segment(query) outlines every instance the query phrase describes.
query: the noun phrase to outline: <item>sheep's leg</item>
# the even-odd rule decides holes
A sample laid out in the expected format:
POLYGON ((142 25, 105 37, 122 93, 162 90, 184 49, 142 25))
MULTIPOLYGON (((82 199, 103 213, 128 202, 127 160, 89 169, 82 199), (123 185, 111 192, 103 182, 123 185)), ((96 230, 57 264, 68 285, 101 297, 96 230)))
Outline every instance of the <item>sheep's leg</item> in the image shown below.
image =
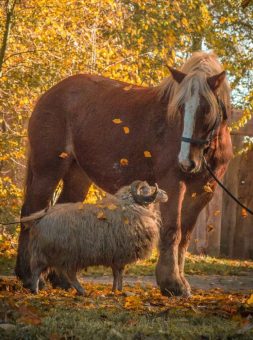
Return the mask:
POLYGON ((37 266, 34 270, 32 267, 32 274, 31 278, 30 291, 35 294, 38 294, 39 288, 40 277, 41 273, 45 270, 45 266, 43 265, 39 265, 41 266, 37 266))
POLYGON ((119 269, 116 267, 112 267, 113 277, 113 282, 112 291, 116 291, 118 288, 118 283, 119 273, 119 269))
POLYGON ((118 285, 117 289, 120 291, 122 291, 123 285, 123 277, 124 267, 123 267, 119 269, 118 272, 119 273, 118 278, 118 285))
POLYGON ((71 285, 75 288, 79 296, 80 295, 85 295, 85 291, 83 287, 81 285, 77 279, 76 274, 75 272, 69 272, 65 274, 67 279, 71 285))

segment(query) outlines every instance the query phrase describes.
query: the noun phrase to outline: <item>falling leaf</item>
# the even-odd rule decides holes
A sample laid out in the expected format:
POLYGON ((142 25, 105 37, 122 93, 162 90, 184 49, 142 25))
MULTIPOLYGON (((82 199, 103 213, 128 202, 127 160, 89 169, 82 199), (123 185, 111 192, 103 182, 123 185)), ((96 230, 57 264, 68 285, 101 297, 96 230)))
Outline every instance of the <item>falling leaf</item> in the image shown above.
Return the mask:
POLYGON ((104 210, 103 212, 102 210, 97 213, 97 218, 101 220, 105 220, 106 218, 105 213, 104 215, 104 210))
POLYGON ((194 193, 192 193, 191 197, 194 198, 196 198, 197 194, 195 191, 194 193))
POLYGON ((150 151, 146 150, 145 152, 144 150, 144 157, 147 158, 151 158, 152 156, 150 151))
POLYGON ((125 134, 129 134, 130 130, 129 127, 125 126, 123 128, 125 134))
POLYGON ((111 121, 115 124, 121 124, 122 122, 122 120, 118 118, 116 118, 111 121))
POLYGON ((241 216, 244 218, 245 218, 249 215, 248 214, 245 208, 242 208, 241 212, 241 216))
POLYGON ((63 152, 58 156, 63 159, 70 157, 69 156, 69 154, 65 152, 63 152))
POLYGON ((203 188, 205 192, 207 192, 212 193, 213 191, 213 190, 210 185, 210 183, 207 183, 203 188))
POLYGON ((123 88, 125 91, 128 91, 132 89, 133 85, 129 85, 123 88))
POLYGON ((208 224, 207 227, 207 232, 212 232, 214 230, 214 226, 212 224, 208 224))
POLYGON ((112 203, 107 206, 109 210, 113 210, 112 211, 117 209, 117 206, 114 204, 112 203))
POLYGON ((122 166, 127 166, 128 164, 128 159, 123 158, 123 159, 120 160, 121 167, 122 166))
POLYGON ((216 216, 220 215, 221 211, 219 210, 215 210, 217 211, 214 211, 213 215, 216 216))
POLYGON ((246 300, 247 304, 252 305, 253 305, 253 294, 251 294, 251 295, 247 301, 246 300))

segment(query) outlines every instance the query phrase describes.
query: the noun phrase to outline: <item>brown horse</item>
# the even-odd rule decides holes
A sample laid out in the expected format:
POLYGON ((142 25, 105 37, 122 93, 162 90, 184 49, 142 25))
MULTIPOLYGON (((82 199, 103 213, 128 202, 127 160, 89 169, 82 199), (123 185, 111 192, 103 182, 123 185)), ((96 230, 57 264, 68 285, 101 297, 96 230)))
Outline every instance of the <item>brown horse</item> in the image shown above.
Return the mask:
MULTIPOLYGON (((22 216, 28 215, 47 206, 59 181, 63 179, 63 189, 58 202, 76 202, 84 199, 92 182, 111 193, 137 179, 146 180, 150 183, 157 182, 160 187, 166 190, 169 196, 169 201, 161 207, 163 226, 161 231, 160 252, 156 270, 157 282, 163 294, 190 294, 190 287, 184 276, 184 261, 191 234, 200 212, 212 198, 215 184, 203 166, 203 153, 218 178, 222 177, 232 156, 232 150, 230 136, 227 126, 227 119, 230 113, 230 90, 223 70, 215 55, 197 51, 179 70, 171 69, 172 76, 166 79, 158 87, 145 88, 93 75, 78 75, 67 78, 46 92, 39 100, 29 122, 29 133, 30 151, 28 162, 25 200, 22 209, 22 216)), ((16 273, 26 285, 30 278, 29 257, 27 249, 29 232, 22 227, 20 234, 16 273)))

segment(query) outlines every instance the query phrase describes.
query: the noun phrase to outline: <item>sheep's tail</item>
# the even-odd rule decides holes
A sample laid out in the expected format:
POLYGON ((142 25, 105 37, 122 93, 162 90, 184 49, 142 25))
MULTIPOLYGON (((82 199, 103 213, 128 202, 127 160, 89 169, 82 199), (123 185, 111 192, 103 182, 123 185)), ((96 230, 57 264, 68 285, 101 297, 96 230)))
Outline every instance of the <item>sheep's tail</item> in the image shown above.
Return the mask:
POLYGON ((34 213, 28 216, 25 216, 20 219, 20 223, 21 222, 25 224, 29 224, 27 225, 31 224, 28 222, 32 222, 40 219, 46 215, 48 210, 48 208, 41 210, 34 213))

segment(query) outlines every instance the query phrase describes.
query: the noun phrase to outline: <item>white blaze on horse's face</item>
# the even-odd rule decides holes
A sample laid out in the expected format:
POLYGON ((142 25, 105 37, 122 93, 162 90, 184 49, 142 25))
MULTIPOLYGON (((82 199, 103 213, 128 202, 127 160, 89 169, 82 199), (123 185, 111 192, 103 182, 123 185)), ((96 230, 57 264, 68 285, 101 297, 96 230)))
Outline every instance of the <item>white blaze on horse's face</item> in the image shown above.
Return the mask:
MULTIPOLYGON (((199 93, 199 86, 197 82, 193 82, 193 89, 191 97, 185 102, 184 117, 184 124, 182 137, 183 136, 187 138, 192 138, 195 126, 196 112, 198 108, 200 100, 199 93)), ((191 144, 187 142, 182 141, 181 143, 181 147, 180 152, 178 157, 179 163, 183 170, 187 171, 193 168, 193 163, 191 159, 190 158, 190 150, 191 144)))

